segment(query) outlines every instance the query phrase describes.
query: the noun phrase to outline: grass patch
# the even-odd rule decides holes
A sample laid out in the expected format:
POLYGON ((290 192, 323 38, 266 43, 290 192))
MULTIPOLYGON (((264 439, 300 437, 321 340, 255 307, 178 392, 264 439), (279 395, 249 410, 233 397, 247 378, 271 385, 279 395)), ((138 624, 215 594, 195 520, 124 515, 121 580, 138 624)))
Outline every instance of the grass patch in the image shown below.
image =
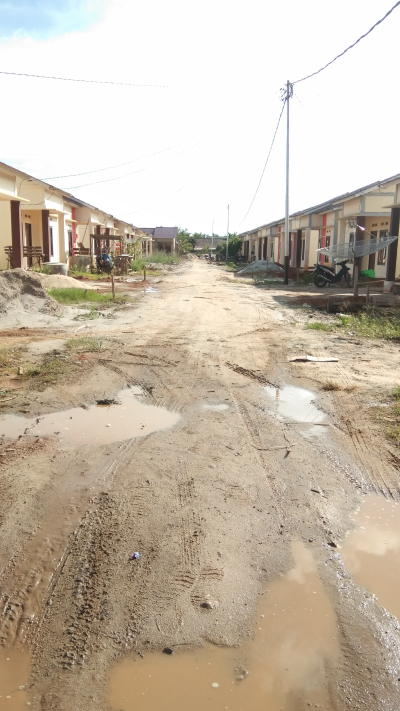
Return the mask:
POLYGON ((101 339, 89 336, 76 337, 78 338, 69 339, 66 344, 68 348, 80 352, 94 352, 102 350, 102 343, 101 339))
POLYGON ((333 325, 327 323, 319 322, 315 322, 311 323, 307 323, 306 326, 307 329, 323 331, 331 331, 335 329, 336 325, 337 324, 333 325))
MULTIPOLYGON (((86 289, 71 287, 73 288, 53 288, 48 291, 49 295, 61 304, 97 303, 102 304, 114 301, 113 300, 112 294, 103 294, 91 289, 86 289)), ((115 300, 118 301, 124 300, 123 295, 116 295, 115 300)))
POLYGON ((325 391, 343 391, 347 393, 353 392, 356 388, 356 386, 354 385, 349 385, 345 386, 341 384, 336 381, 330 380, 329 380, 323 385, 322 389, 325 391))
POLYGON ((99 318, 99 313, 95 305, 91 304, 88 312, 81 314, 76 315, 73 320, 78 321, 94 320, 99 318))
POLYGON ((46 360, 41 366, 28 364, 24 368, 22 378, 27 379, 32 379, 36 381, 36 385, 43 386, 54 383, 61 377, 65 375, 68 366, 64 360, 53 357, 46 360))
POLYGON ((344 328, 349 331, 354 335, 361 337, 390 340, 400 340, 400 315, 389 315, 370 311, 372 312, 353 315, 345 315, 337 316, 335 320, 331 323, 315 322, 306 324, 307 329, 326 331, 332 331, 344 328))
POLYGON ((390 316, 373 313, 364 313, 359 315, 340 317, 341 325, 347 327, 357 335, 368 338, 387 339, 387 340, 400 339, 400 319, 395 316, 390 316))
POLYGON ((73 278, 77 277, 81 277, 87 280, 94 281, 98 281, 105 280, 109 278, 109 274, 103 274, 91 273, 90 271, 86 271, 72 268, 68 273, 68 277, 69 276, 73 278))
POLYGON ((299 278, 297 282, 299 284, 309 285, 313 283, 313 279, 314 277, 313 273, 306 273, 299 277, 299 278))
POLYGON ((17 354, 8 348, 0 348, 0 368, 8 368, 13 366, 18 358, 18 354, 17 354))

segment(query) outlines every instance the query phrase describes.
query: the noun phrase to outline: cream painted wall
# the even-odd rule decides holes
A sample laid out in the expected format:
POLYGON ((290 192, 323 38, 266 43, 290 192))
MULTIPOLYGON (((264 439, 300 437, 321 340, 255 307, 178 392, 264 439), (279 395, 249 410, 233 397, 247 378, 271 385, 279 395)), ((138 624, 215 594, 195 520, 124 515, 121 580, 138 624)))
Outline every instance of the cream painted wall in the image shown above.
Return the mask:
POLYGON ((355 198, 344 202, 343 210, 343 217, 354 215, 361 214, 361 198, 355 198))
POLYGON ((7 269, 7 262, 6 257, 4 251, 4 247, 11 244, 11 217, 10 202, 1 200, 0 203, 0 269, 7 269))
POLYGON ((319 234, 319 230, 311 229, 310 232, 310 236, 309 259, 309 270, 312 270, 317 262, 317 253, 319 234))
POLYGON ((13 176, 3 172, 0 172, 0 189, 15 194, 15 188, 16 182, 14 177, 13 176))

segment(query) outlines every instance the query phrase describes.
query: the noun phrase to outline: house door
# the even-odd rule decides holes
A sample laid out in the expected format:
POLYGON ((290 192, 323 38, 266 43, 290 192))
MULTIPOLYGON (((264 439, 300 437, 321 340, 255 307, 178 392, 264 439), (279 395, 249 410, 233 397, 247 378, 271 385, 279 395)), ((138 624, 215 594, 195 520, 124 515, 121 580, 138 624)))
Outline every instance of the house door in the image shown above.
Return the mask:
POLYGON ((57 221, 50 220, 50 237, 51 249, 50 262, 59 262, 59 242, 58 225, 57 221))
MULTIPOLYGON (((30 223, 25 223, 24 232, 25 230, 24 241, 24 245, 27 247, 32 247, 32 227, 30 223)), ((27 256, 27 266, 30 267, 32 266, 32 257, 27 256)))

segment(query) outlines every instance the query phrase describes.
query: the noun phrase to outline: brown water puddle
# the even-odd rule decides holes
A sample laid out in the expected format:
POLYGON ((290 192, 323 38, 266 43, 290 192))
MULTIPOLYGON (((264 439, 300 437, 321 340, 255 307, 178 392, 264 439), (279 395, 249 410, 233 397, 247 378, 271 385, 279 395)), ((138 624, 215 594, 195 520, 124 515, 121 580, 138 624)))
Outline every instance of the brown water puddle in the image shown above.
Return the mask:
POLYGON ((29 656, 26 651, 18 651, 14 649, 8 650, 0 649, 0 711, 21 711, 31 705, 27 689, 27 683, 29 678, 30 670, 29 656))
POLYGON ((105 444, 132 438, 145 436, 155 431, 171 427, 179 421, 180 415, 175 412, 171 412, 164 408, 145 404, 138 399, 139 389, 126 389, 119 392, 116 398, 120 403, 119 405, 101 406, 93 405, 85 409, 80 407, 49 414, 39 418, 25 418, 14 415, 6 415, 0 418, 0 436, 15 438, 24 434, 39 436, 57 435, 71 441, 83 444, 105 444))
POLYGON ((108 702, 114 711, 188 711, 225 711, 299 711, 311 704, 327 711, 334 711, 330 700, 326 674, 326 663, 335 664, 340 654, 335 615, 317 573, 311 553, 301 542, 293 544, 295 567, 280 580, 274 582, 260 599, 254 636, 240 648, 222 648, 209 644, 193 652, 177 652, 171 656, 156 652, 138 660, 127 659, 114 665, 111 671, 108 702))
POLYGON ((377 495, 369 495, 362 504, 359 510, 355 515, 356 529, 348 533, 340 551, 344 563, 348 571, 352 573, 354 580, 369 590, 377 596, 379 605, 383 606, 400 620, 400 505, 377 495))

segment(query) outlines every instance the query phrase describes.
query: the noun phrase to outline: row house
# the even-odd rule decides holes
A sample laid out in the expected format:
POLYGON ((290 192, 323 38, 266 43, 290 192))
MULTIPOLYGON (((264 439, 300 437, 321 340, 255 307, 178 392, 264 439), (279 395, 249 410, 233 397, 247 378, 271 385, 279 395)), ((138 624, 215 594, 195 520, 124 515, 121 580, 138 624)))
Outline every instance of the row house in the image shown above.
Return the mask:
MULTIPOLYGON (((385 180, 376 182, 304 210, 292 214, 289 221, 290 239, 290 266, 307 271, 314 268, 315 263, 322 262, 328 266, 333 266, 332 258, 316 251, 320 248, 327 248, 344 243, 352 244, 366 239, 378 244, 391 236, 399 237, 400 191, 400 173, 385 180)), ((240 235, 243 241, 242 253, 247 261, 254 259, 267 259, 283 265, 285 250, 285 220, 281 219, 261 226, 240 235)), ((361 269, 374 269, 376 277, 391 282, 400 275, 400 252, 397 240, 390 245, 357 260, 361 269)))
POLYGON ((129 223, 122 221, 58 188, 5 164, 0 162, 0 269, 32 266, 32 262, 41 258, 45 262, 66 263, 68 258, 85 255, 89 256, 92 252, 92 235, 104 235, 104 240, 93 240, 94 251, 114 244, 111 238, 118 235, 131 242, 136 242, 142 238, 147 244, 149 237, 129 223))

